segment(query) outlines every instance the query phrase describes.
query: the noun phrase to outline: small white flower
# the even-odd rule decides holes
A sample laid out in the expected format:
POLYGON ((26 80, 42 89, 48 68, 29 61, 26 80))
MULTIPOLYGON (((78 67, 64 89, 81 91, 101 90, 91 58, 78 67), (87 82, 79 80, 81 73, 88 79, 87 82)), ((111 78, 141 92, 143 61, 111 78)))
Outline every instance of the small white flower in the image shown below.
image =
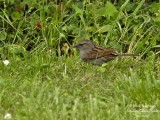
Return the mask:
POLYGON ((13 116, 9 113, 6 113, 4 117, 4 119, 11 119, 12 117, 13 116))
POLYGON ((4 65, 6 65, 6 66, 10 63, 9 60, 3 60, 4 65))

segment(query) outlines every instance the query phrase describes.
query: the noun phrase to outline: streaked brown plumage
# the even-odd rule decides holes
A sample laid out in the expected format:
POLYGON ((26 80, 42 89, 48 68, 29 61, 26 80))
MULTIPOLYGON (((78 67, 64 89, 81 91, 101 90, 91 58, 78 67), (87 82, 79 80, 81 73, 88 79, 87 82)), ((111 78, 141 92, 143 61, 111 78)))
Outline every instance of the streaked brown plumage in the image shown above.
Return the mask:
POLYGON ((77 43, 74 47, 76 47, 78 50, 79 48, 80 54, 81 61, 82 59, 83 61, 97 65, 100 65, 114 59, 115 57, 120 56, 138 56, 134 54, 118 54, 114 48, 106 48, 99 46, 94 45, 92 41, 88 40, 81 40, 81 41, 77 43))

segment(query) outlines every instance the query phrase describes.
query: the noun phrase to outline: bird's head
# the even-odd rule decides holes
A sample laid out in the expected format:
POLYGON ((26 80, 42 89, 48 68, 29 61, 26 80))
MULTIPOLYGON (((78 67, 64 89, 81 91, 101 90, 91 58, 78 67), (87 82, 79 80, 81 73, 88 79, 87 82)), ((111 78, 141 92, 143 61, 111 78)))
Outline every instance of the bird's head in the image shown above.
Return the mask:
POLYGON ((80 50, 80 52, 83 51, 87 51, 85 52, 92 50, 95 46, 92 41, 88 40, 82 40, 78 42, 74 47, 80 50))

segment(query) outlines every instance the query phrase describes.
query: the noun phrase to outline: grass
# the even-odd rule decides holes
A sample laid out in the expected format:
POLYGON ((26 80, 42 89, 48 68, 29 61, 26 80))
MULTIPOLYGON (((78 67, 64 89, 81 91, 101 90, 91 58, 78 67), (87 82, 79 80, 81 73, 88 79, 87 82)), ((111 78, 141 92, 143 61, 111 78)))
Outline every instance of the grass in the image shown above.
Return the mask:
POLYGON ((0 85, 1 90, 0 99, 0 119, 2 119, 6 113, 11 113, 13 119, 76 119, 144 119, 156 119, 160 118, 159 111, 159 107, 160 103, 159 98, 160 88, 159 90, 160 78, 159 69, 160 71, 159 63, 153 63, 145 61, 137 61, 127 58, 122 61, 117 59, 117 60, 109 62, 105 67, 99 67, 81 62, 77 56, 68 58, 62 57, 55 59, 54 56, 46 55, 42 55, 38 56, 32 56, 22 61, 15 61, 15 59, 10 59, 10 63, 7 67, 1 63, 0 68, 1 68, 0 85))
POLYGON ((159 3, 152 3, 144 0, 133 2, 126 0, 122 0, 116 3, 102 0, 96 1, 90 1, 86 0, 82 1, 63 1, 63 2, 43 0, 38 2, 35 0, 20 1, 5 1, 1 3, 2 8, 0 11, 1 25, 0 34, 0 65, 0 120, 5 118, 6 114, 12 114, 12 119, 19 120, 29 119, 34 120, 75 119, 104 120, 102 119, 117 120, 124 120, 128 119, 143 120, 156 120, 160 119, 160 87, 160 62, 159 54, 160 20, 159 3), (126 57, 118 58, 101 66, 94 66, 80 61, 78 53, 72 49, 73 45, 82 38, 91 39, 96 43, 104 46, 116 48, 121 53, 131 53, 140 54, 138 58, 126 57), (7 66, 2 63, 6 58, 11 63, 7 66), (61 52, 66 56, 61 56, 61 52))

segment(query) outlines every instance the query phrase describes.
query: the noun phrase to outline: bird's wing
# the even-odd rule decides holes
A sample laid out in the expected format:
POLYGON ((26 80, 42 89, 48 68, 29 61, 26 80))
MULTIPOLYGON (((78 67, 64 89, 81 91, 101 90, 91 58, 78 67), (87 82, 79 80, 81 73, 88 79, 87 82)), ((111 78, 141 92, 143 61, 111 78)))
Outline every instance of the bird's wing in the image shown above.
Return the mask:
POLYGON ((115 57, 116 55, 117 57, 117 54, 115 50, 116 49, 110 48, 105 48, 96 46, 93 50, 92 48, 92 52, 91 50, 90 52, 85 54, 84 57, 84 61, 86 59, 87 60, 91 60, 103 58, 110 59, 115 57))

